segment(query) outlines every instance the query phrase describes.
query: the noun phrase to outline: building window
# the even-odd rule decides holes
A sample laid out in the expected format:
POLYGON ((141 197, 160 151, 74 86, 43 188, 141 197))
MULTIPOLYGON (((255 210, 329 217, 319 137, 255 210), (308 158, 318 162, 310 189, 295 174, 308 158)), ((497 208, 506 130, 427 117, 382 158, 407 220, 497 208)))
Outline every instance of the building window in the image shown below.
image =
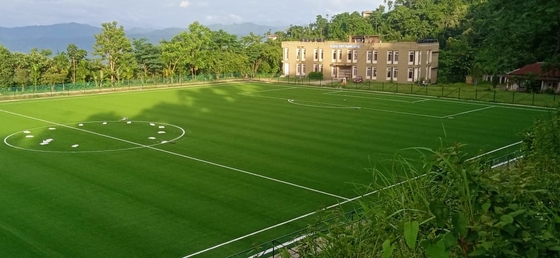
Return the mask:
POLYGON ((323 61, 323 49, 320 49, 319 61, 323 61))
POLYGON ((356 77, 357 75, 357 66, 353 66, 353 77, 356 77))
POLYGON ((369 50, 367 52, 367 62, 371 62, 372 60, 372 52, 373 51, 369 50))
POLYGON ((378 59, 378 51, 374 51, 373 54, 373 63, 377 63, 378 59))
POLYGON ((392 73, 392 69, 391 67, 387 67, 387 76, 386 76, 388 81, 389 79, 390 81, 392 73))
POLYGON ((284 59, 287 60, 288 60, 289 52, 289 48, 284 48, 284 59))
POLYGON ((392 51, 388 51, 387 54, 387 62, 390 63, 393 61, 393 53, 392 51))
POLYGON ((302 51, 298 48, 296 51, 296 60, 300 60, 301 56, 300 58, 301 52, 302 51))
POLYGON ((306 50, 304 47, 302 50, 302 61, 305 61, 306 57, 306 50))
POLYGON ((358 52, 359 51, 355 50, 353 52, 353 62, 357 62, 358 58, 358 52))
POLYGON ((414 62, 414 51, 409 51, 409 58, 408 62, 411 66, 414 62))
POLYGON ((413 70, 412 68, 408 68, 408 74, 407 81, 413 81, 413 70))
POLYGON ((352 58, 352 50, 348 50, 347 53, 347 61, 350 62, 351 62, 352 58))
POLYGON ((306 65, 304 64, 302 64, 302 75, 306 75, 306 65))
POLYGON ((332 50, 332 61, 334 62, 336 59, 336 55, 337 57, 336 52, 335 50, 334 50, 332 50))
POLYGON ((316 64, 314 64, 313 67, 314 72, 318 72, 318 65, 316 64))
POLYGON ((321 63, 319 66, 319 72, 321 72, 322 74, 323 70, 323 66, 321 63))
POLYGON ((332 77, 336 77, 336 67, 331 67, 331 73, 332 77))
POLYGON ((318 49, 314 49, 314 61, 318 61, 318 57, 319 53, 318 54, 318 49))
POLYGON ((340 62, 342 59, 342 50, 338 50, 338 58, 340 62))
POLYGON ((428 61, 431 65, 432 61, 432 57, 433 53, 431 49, 429 52, 429 61, 428 61))
POLYGON ((377 67, 373 67, 373 79, 376 79, 377 75, 377 67))
POLYGON ((298 64, 296 66, 296 75, 300 75, 301 73, 301 66, 302 65, 298 64))
POLYGON ((398 64, 399 59, 399 55, 398 51, 394 51, 394 64, 398 64))
POLYGON ((372 67, 370 66, 369 65, 366 69, 366 78, 371 79, 372 75, 372 67))
POLYGON ((396 79, 398 78, 398 68, 393 68, 393 78, 396 79))

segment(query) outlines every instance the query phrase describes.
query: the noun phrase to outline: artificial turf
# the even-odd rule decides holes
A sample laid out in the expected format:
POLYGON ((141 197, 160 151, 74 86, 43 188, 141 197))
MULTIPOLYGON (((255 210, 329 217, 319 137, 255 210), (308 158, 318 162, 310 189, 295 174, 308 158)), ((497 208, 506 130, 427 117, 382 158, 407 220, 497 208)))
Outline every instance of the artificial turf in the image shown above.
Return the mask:
MULTIPOLYGON (((547 115, 549 111, 544 109, 350 90, 262 83, 231 83, 225 84, 17 101, 0 103, 0 136, 6 142, 0 146, 0 250, 4 257, 183 257, 257 231, 363 194, 372 177, 366 168, 389 161, 397 153, 414 156, 414 152, 398 152, 409 147, 437 148, 443 143, 465 142, 468 155, 473 156, 519 141, 521 132, 532 124, 535 117, 547 115), (46 139, 54 139, 48 144, 40 145, 46 139)), ((222 246, 195 257, 221 257, 306 226, 313 218, 307 217, 222 246)))

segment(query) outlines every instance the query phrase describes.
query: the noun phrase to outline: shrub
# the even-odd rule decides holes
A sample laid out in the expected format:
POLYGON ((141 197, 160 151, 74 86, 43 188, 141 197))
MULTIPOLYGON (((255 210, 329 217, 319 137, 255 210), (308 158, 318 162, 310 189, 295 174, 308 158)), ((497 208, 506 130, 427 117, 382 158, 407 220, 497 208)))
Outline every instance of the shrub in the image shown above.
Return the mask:
POLYGON ((323 80, 323 73, 321 72, 310 72, 308 76, 309 76, 309 79, 318 80, 323 80))

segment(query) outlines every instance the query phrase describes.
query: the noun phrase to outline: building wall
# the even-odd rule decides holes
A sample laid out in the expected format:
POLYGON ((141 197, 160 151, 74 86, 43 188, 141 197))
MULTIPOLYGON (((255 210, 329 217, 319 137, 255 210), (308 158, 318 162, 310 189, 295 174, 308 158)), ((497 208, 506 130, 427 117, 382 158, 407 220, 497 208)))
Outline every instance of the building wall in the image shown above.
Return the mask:
POLYGON ((352 78, 356 76, 361 76, 366 80, 383 82, 390 81, 402 83, 411 83, 421 80, 429 81, 433 83, 437 82, 437 75, 439 44, 435 43, 397 42, 393 43, 361 43, 332 41, 320 42, 286 41, 282 43, 283 53, 283 74, 291 76, 304 76, 315 70, 322 71, 325 79, 342 79, 343 77, 352 78), (395 53, 398 53, 398 61, 395 60, 395 53), (378 61, 373 60, 376 52, 378 61), (333 52, 336 58, 333 59, 333 52), (347 58, 350 52, 350 59, 347 58), (376 70, 376 76, 373 75, 376 70))

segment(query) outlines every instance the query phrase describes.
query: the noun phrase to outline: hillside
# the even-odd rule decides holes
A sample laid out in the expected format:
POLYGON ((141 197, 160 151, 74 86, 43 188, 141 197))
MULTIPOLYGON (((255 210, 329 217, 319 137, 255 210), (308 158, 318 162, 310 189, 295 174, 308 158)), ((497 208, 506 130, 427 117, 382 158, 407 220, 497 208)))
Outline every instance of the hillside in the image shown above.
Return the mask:
MULTIPOLYGON (((32 48, 45 49, 51 49, 54 53, 65 51, 68 44, 74 43, 80 48, 91 51, 95 41, 94 35, 100 32, 102 28, 84 24, 72 23, 61 24, 8 28, 0 27, 0 44, 4 46, 13 52, 21 52, 28 53, 32 48)), ((286 29, 287 28, 253 24, 255 23, 242 23, 240 24, 218 24, 206 25, 212 30, 223 30, 229 33, 240 36, 248 35, 251 32, 258 35, 262 35, 269 31, 273 32, 286 29)), ((154 30, 156 29, 132 28, 128 30, 125 29, 129 38, 146 38, 153 43, 157 43, 164 39, 169 39, 181 32, 187 30, 187 28, 169 28, 154 30)))

